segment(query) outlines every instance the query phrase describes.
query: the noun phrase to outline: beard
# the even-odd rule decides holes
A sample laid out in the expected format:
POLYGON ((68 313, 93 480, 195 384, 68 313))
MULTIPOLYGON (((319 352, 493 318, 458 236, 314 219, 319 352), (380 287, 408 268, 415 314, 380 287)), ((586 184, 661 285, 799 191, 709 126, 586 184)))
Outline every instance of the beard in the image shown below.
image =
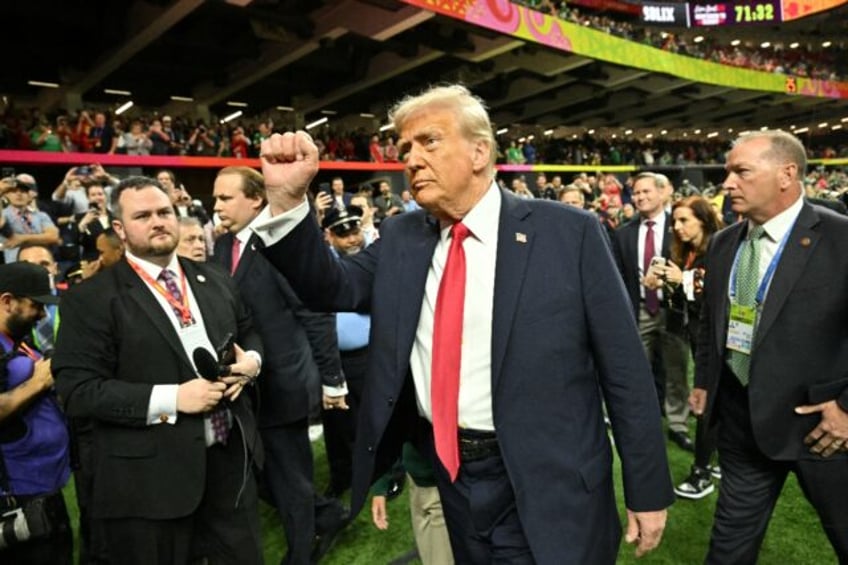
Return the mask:
POLYGON ((6 328, 9 335, 15 342, 19 341, 28 335, 34 326, 37 320, 34 318, 28 318, 14 311, 7 319, 6 324, 6 328))
POLYGON ((155 236, 142 242, 138 242, 127 239, 126 243, 127 247, 132 254, 142 259, 150 257, 163 257, 172 254, 177 247, 178 243, 178 239, 172 232, 167 231, 157 233, 155 236), (159 235, 164 235, 169 236, 166 238, 160 238, 159 235))

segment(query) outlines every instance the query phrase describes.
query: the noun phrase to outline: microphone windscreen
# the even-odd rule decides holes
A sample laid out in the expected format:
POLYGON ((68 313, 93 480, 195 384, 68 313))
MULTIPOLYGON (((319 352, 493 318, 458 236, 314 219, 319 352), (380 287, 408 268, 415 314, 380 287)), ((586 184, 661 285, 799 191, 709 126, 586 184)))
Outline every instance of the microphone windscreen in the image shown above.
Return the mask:
POLYGON ((199 347, 194 350, 192 355, 195 366, 199 374, 204 378, 211 381, 217 381, 219 375, 218 364, 215 358, 208 350, 201 347, 199 347))

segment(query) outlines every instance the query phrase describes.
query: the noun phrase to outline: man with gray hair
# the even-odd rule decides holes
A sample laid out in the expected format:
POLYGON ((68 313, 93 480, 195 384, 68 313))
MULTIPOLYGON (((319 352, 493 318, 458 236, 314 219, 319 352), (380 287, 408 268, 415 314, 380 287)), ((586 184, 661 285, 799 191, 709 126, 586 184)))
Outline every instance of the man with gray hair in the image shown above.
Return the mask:
POLYGON ((840 563, 848 563, 848 384, 845 374, 848 358, 848 218, 804 201, 802 187, 806 164, 805 148, 795 136, 783 131, 760 131, 738 137, 727 157, 725 186, 733 211, 746 219, 716 234, 707 253, 694 391, 690 400, 694 412, 718 427, 718 447, 722 476, 707 564, 755 563, 769 520, 789 471, 795 474, 807 499, 815 509, 840 563))
POLYGON ((324 244, 322 232, 310 215, 305 193, 318 168, 318 150, 306 131, 273 136, 262 144, 262 161, 269 204, 254 228, 266 245, 264 253, 309 304, 330 310, 370 313, 372 321, 368 366, 354 460, 352 507, 358 512, 373 480, 398 458, 403 442, 411 439, 433 461, 455 558, 459 563, 614 563, 621 534, 613 490, 611 446, 603 422, 602 397, 609 411, 622 461, 628 514, 627 541, 638 543, 637 556, 659 544, 672 494, 655 393, 633 319, 619 316, 628 304, 598 221, 589 214, 543 200, 523 200, 499 188, 495 180, 496 141, 485 105, 463 86, 438 86, 401 101, 391 113, 410 188, 423 210, 401 214, 382 223, 380 240, 354 256, 337 258, 324 244))

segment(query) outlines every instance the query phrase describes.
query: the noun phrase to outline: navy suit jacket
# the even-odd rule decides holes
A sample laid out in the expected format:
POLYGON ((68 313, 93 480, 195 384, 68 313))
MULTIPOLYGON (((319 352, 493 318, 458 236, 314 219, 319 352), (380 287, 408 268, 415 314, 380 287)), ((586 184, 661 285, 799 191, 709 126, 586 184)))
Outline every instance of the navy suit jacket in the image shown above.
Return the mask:
MULTIPOLYGON (((638 256, 638 250, 639 228, 642 220, 637 215, 633 220, 614 231, 613 238, 616 261, 620 272, 636 318, 638 321, 641 290, 642 258, 638 256)), ((663 234, 660 254, 668 260, 670 257, 670 244, 672 237, 672 223, 671 214, 665 213, 665 233, 663 234)))
MULTIPOLYGON (((603 419, 601 399, 605 398, 622 461, 628 508, 639 511, 662 509, 673 501, 659 412, 651 376, 633 320, 619 314, 630 307, 597 218, 551 201, 526 201, 502 191, 493 308, 491 378, 493 416, 505 465, 516 496, 517 508, 535 559, 541 563, 597 563, 614 561, 621 535, 613 490, 611 449, 603 419)), ((419 422, 409 364, 428 272, 439 235, 438 222, 421 210, 386 219, 377 242, 351 258, 337 259, 328 250, 313 218, 308 217, 281 241, 263 251, 307 303, 328 309, 370 312, 372 319, 368 365, 355 450, 352 506, 354 513, 360 509, 373 479, 386 470, 401 452, 402 442, 413 435, 419 422)))
MULTIPOLYGON (((848 407, 848 259, 848 218, 829 210, 805 203, 787 241, 766 296, 756 330, 749 376, 748 397, 754 438, 761 451, 770 458, 780 460, 821 459, 809 452, 802 439, 821 421, 819 413, 800 417, 793 412, 796 406, 838 399, 843 407, 848 407)), ((740 222, 715 234, 708 249, 696 365, 695 385, 708 390, 707 418, 712 422, 716 402, 721 402, 720 381, 725 362, 729 305, 728 288, 734 257, 747 232, 747 222, 740 222)), ((848 454, 838 453, 830 458, 848 459, 848 454)))
MULTIPOLYGON (((311 407, 317 407, 320 400, 322 376, 336 377, 341 374, 334 315, 308 311, 285 279, 256 248, 258 237, 252 236, 245 245, 237 269, 233 276, 243 302, 251 312, 253 323, 265 346, 265 353, 259 385, 261 394, 259 421, 261 427, 292 423, 306 418, 311 407)), ((234 236, 228 232, 216 239, 214 259, 229 272, 232 264, 231 248, 234 236)))

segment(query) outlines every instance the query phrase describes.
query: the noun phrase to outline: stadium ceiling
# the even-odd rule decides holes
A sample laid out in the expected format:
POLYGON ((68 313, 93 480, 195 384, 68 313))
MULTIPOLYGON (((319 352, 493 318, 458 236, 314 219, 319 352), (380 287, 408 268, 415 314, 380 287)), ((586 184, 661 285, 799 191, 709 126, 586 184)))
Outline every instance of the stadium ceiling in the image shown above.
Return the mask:
MULTIPOLYGON (((487 101, 497 127, 553 129, 559 136, 597 130, 735 131, 765 127, 830 127, 848 116, 848 100, 804 97, 727 88, 593 60, 506 36, 416 8, 396 0, 68 0, 12 0, 3 3, 15 19, 7 19, 5 62, 0 94, 47 109, 70 107, 74 100, 115 108, 131 98, 135 106, 129 113, 191 114, 191 103, 222 117, 241 109, 245 116, 272 117, 277 127, 301 126, 326 116, 338 128, 379 127, 393 101, 433 83, 461 81, 487 101), (28 85, 32 80, 59 84, 59 89, 28 85)), ((829 39, 845 41, 848 6, 788 24, 719 30, 725 38, 813 43, 829 39)))

